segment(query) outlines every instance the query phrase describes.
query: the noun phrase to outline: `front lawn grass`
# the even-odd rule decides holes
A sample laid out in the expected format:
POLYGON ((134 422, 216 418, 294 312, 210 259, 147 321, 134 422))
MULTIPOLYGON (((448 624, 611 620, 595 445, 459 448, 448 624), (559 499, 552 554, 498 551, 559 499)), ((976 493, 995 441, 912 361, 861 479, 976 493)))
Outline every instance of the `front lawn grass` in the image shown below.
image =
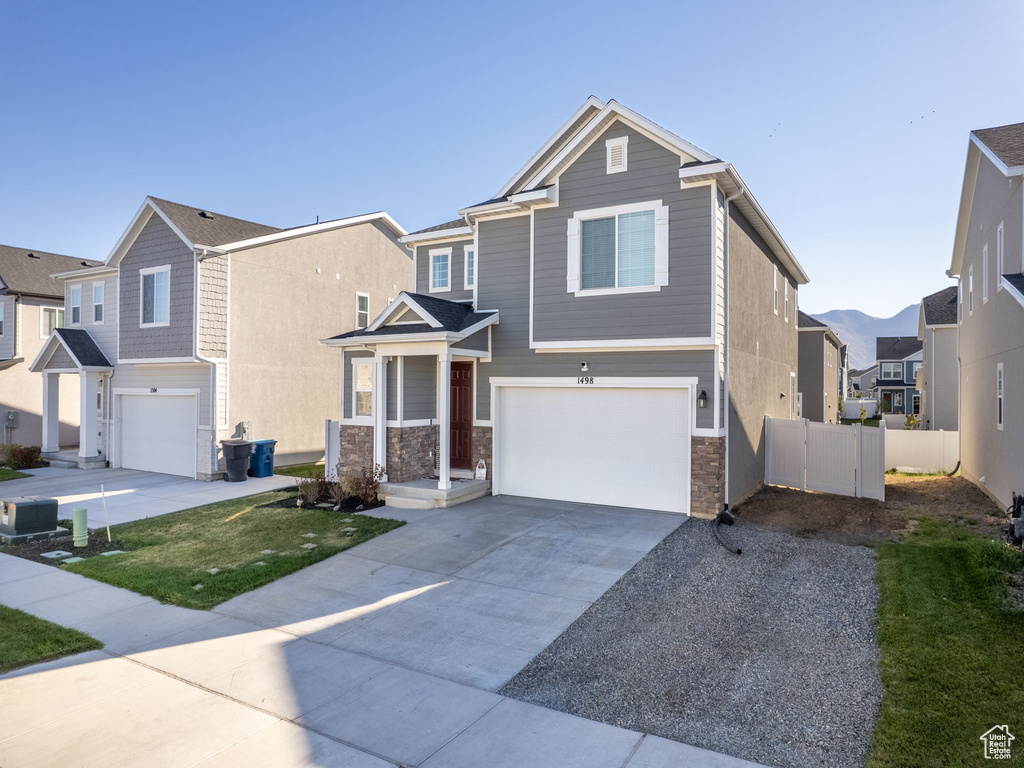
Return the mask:
MULTIPOLYGON (((880 422, 880 418, 869 418, 864 420, 864 426, 878 427, 880 422)), ((853 425, 861 423, 859 419, 851 419, 845 418, 840 420, 843 425, 853 425)))
POLYGON ((102 643, 84 633, 49 622, 19 610, 0 605, 0 674, 25 666, 53 660, 69 655, 102 648, 102 643))
POLYGON ((274 474, 298 477, 312 477, 325 478, 325 466, 323 462, 317 463, 305 464, 282 467, 275 467, 274 474))
POLYGON ((129 552, 109 557, 98 556, 62 567, 80 574, 159 599, 165 603, 206 610, 237 595, 259 587, 400 526, 402 522, 313 507, 296 508, 294 491, 278 491, 222 502, 115 526, 110 532, 129 552), (356 528, 349 537, 346 527, 356 528), (311 549, 301 547, 306 544, 315 544, 311 549))
POLYGON ((31 475, 5 467, 0 467, 0 482, 29 477, 31 475))
POLYGON ((921 519, 915 531, 899 542, 885 542, 878 547, 880 669, 885 691, 869 764, 872 768, 899 766, 957 766, 983 763, 981 735, 996 724, 1024 727, 1024 686, 1021 682, 1021 650, 1024 646, 1024 612, 1012 608, 1007 596, 1008 575, 1020 573, 1024 560, 1020 552, 948 522, 921 519))

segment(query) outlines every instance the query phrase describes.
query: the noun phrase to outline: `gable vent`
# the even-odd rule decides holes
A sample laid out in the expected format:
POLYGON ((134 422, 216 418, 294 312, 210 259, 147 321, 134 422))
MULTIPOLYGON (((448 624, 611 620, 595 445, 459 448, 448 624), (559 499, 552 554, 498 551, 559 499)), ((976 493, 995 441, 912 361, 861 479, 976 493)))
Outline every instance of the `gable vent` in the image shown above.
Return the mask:
POLYGON ((607 170, 607 174, 622 172, 627 171, 628 160, 627 153, 628 137, 623 137, 619 138, 606 140, 607 170))

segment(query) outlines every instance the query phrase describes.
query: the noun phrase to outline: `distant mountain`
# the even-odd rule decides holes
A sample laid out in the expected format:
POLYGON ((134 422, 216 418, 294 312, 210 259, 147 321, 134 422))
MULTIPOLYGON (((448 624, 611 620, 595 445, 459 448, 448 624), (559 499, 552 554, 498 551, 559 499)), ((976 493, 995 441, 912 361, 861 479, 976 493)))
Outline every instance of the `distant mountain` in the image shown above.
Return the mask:
POLYGON ((812 316, 830 326, 849 347, 849 360, 852 369, 864 368, 875 362, 875 339, 880 336, 917 336, 920 304, 912 304, 891 318, 877 318, 856 310, 834 310, 812 316))

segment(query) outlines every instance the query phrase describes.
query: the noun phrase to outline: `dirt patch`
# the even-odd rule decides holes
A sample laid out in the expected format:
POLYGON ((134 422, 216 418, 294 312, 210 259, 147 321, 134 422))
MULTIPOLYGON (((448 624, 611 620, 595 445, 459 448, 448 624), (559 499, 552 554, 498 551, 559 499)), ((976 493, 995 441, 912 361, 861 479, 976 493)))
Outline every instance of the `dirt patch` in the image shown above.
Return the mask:
POLYGON ((111 550, 126 550, 130 549, 117 540, 108 543, 105 532, 90 532, 88 545, 84 547, 74 547, 72 535, 51 539, 44 539, 8 545, 0 546, 0 553, 15 556, 53 566, 59 567, 63 561, 42 557, 44 553, 60 550, 72 552, 72 556, 83 557, 90 557, 111 550))
POLYGON ((742 519, 775 527, 805 538, 823 539, 848 544, 872 544, 896 537, 897 532, 913 528, 915 518, 925 516, 958 524, 998 540, 1004 533, 1005 513, 974 485, 962 477, 886 475, 886 502, 823 493, 805 492, 768 486, 735 510, 742 519))

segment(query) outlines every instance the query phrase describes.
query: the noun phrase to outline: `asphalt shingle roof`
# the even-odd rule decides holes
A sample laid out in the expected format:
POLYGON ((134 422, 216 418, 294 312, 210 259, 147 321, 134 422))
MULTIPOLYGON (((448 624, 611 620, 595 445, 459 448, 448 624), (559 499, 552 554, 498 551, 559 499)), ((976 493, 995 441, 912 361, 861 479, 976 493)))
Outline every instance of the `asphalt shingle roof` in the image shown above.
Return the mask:
POLYGON ((54 330, 70 350, 74 356, 82 366, 113 367, 87 330, 71 328, 58 328, 54 330))
POLYGON ((984 143, 998 158, 1009 167, 1024 165, 1024 122, 1002 126, 972 131, 974 135, 984 143))
POLYGON ((428 323, 418 324, 383 326, 373 331, 362 329, 331 337, 335 339, 362 337, 371 338, 399 334, 432 333, 441 331, 460 332, 491 316, 494 312, 475 312, 469 304, 442 299, 431 295, 409 293, 406 294, 442 325, 441 329, 433 328, 428 323))
POLYGON ((952 325, 957 323, 957 301, 958 291, 956 286, 951 286, 923 298, 922 303, 925 315, 925 325, 952 325))
POLYGON ((414 235, 440 231, 462 227, 467 225, 464 219, 459 218, 453 220, 412 232, 408 233, 410 235, 414 235))
POLYGON ((923 342, 915 337, 876 337, 876 359, 881 360, 901 360, 923 349, 923 342))
POLYGON ((1024 275, 1018 273, 1016 274, 1008 274, 1002 276, 1019 292, 1024 294, 1024 275))
POLYGON ((63 288, 49 276, 56 273, 71 271, 75 269, 100 265, 97 261, 78 259, 64 255, 3 245, 0 245, 0 278, 7 287, 7 292, 11 294, 26 294, 63 299, 63 288))
POLYGON ((150 197, 193 244, 216 246, 280 232, 281 229, 161 199, 154 197, 150 197))
POLYGON ((828 328, 827 324, 820 321, 806 314, 802 311, 798 309, 798 327, 803 328, 828 328))

